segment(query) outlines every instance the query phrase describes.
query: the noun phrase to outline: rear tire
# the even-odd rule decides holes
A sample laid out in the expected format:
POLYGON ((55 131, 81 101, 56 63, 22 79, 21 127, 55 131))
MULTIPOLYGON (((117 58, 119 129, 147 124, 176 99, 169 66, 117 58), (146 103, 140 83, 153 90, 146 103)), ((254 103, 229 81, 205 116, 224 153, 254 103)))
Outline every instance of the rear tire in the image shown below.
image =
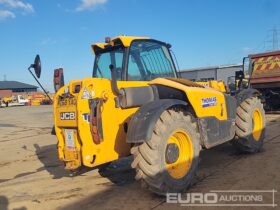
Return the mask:
POLYGON ((233 139, 233 144, 239 152, 251 153, 255 153, 260 151, 263 145, 265 134, 265 112, 262 104, 259 98, 255 97, 251 97, 242 102, 237 109, 236 124, 236 135, 234 141, 233 139))
POLYGON ((198 166, 200 146, 200 137, 197 124, 191 114, 178 110, 173 109, 164 111, 156 123, 150 140, 139 145, 134 145, 131 150, 134 157, 131 167, 136 169, 136 180, 141 180, 143 186, 158 194, 163 195, 169 192, 182 192, 190 186, 198 166))

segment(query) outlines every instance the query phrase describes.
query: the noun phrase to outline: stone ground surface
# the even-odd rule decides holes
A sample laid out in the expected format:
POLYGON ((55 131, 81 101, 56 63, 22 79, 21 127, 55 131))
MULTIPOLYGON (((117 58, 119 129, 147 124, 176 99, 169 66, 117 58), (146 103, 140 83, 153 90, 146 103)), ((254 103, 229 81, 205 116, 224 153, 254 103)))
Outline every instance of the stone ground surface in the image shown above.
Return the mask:
MULTIPOLYGON (((121 210, 130 209, 223 209, 226 207, 183 207, 178 204, 167 204, 165 198, 157 196, 140 187, 140 183, 133 180, 134 172, 128 166, 129 158, 121 161, 117 170, 113 167, 101 175, 95 170, 88 170, 74 177, 69 172, 64 170, 63 164, 58 160, 56 150, 56 137, 50 134, 53 123, 51 106, 42 106, 38 107, 13 107, 0 109, 0 209, 19 209, 23 210, 30 209, 58 209, 62 210, 81 209, 117 209, 121 210)), ((202 151, 200 163, 196 178, 190 192, 208 192, 212 190, 280 190, 280 114, 267 114, 267 133, 263 151, 253 155, 237 155, 229 143, 224 144, 209 150, 202 151)), ((272 209, 272 207, 228 207, 225 209, 272 209)), ((275 201, 278 205, 275 209, 279 208, 280 200, 278 191, 275 195, 275 201)), ((264 198, 271 198, 271 193, 265 193, 264 198)))

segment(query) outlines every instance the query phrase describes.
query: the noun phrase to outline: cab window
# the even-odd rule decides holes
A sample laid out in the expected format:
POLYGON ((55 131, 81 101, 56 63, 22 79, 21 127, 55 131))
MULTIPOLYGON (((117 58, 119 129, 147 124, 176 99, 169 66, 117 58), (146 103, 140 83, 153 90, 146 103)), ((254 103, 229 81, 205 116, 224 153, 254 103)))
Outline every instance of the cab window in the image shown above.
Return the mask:
POLYGON ((111 73, 109 69, 109 65, 112 64, 115 66, 117 80, 121 80, 121 76, 122 70, 124 50, 123 48, 117 48, 119 49, 114 49, 107 52, 103 52, 97 55, 96 54, 96 58, 93 71, 93 75, 94 77, 111 79, 111 73))

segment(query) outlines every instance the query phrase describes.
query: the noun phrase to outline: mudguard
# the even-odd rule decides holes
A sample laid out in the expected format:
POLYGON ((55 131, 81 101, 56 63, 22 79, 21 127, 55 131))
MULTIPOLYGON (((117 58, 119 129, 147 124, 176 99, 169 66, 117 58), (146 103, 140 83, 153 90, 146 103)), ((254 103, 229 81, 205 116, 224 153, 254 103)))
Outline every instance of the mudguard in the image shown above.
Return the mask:
POLYGON ((139 143, 143 142, 148 141, 150 140, 152 135, 153 129, 158 119, 163 112, 167 109, 174 106, 184 106, 189 105, 184 101, 176 99, 160 99, 162 100, 157 100, 150 102, 145 105, 141 106, 136 113, 135 113, 130 121, 128 128, 127 137, 126 139, 127 143, 139 143))
POLYGON ((257 90, 252 88, 250 88, 242 90, 236 95, 237 105, 241 104, 243 101, 250 97, 255 96, 259 96, 260 94, 261 93, 257 90))

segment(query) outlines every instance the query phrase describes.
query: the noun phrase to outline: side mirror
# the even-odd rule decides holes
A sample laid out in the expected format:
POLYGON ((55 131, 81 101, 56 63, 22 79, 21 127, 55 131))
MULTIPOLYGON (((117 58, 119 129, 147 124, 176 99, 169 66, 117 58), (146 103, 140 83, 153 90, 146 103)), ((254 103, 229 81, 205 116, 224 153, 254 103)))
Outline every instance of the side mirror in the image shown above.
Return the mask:
POLYGON ((243 60, 243 72, 249 75, 250 75, 250 72, 252 72, 253 66, 253 60, 249 57, 244 57, 243 60))
POLYGON ((37 78, 40 78, 41 74, 41 63, 40 56, 38 55, 36 55, 34 62, 34 64, 31 64, 28 69, 28 70, 32 76, 36 81, 41 88, 44 92, 51 102, 52 104, 52 100, 45 88, 44 88, 37 78), (31 68, 33 68, 35 72, 36 76, 35 76, 31 70, 31 68))
POLYGON ((57 68, 59 69, 55 69, 54 72, 54 80, 53 78, 54 85, 54 89, 56 93, 60 88, 64 86, 64 80, 63 69, 61 68, 57 68))
POLYGON ((39 77, 40 79, 41 73, 41 63, 40 56, 38 55, 36 55, 34 62, 34 64, 31 64, 29 68, 30 70, 30 68, 34 68, 35 73, 38 79, 39 77))

